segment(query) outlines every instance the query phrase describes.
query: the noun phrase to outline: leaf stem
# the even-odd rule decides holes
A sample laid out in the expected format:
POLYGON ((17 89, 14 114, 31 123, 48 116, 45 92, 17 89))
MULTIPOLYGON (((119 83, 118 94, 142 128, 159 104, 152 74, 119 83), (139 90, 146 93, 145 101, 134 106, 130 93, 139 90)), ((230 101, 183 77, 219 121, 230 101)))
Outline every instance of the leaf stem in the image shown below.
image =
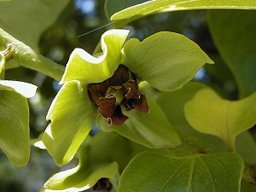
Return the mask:
MULTIPOLYGON (((64 72, 65 67, 56 63, 53 61, 39 54, 38 54, 32 49, 28 46, 16 39, 6 32, 0 28, 0 45, 5 44, 3 45, 11 44, 13 47, 12 59, 11 57, 10 61, 17 63, 18 63, 18 65, 43 73, 50 77, 51 77, 56 80, 60 80, 64 72)), ((8 68, 8 61, 6 64, 6 68, 8 68)))

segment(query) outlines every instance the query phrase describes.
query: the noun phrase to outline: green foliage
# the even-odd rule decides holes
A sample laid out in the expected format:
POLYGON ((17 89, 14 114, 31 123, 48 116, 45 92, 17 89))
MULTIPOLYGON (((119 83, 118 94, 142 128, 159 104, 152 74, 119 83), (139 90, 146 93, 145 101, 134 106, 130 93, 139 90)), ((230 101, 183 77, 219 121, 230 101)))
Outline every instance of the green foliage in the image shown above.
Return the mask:
POLYGON ((0 92, 0 123, 1 121, 0 128, 1 132, 0 137, 0 146, 1 148, 12 162, 18 166, 23 166, 28 162, 30 154, 30 150, 29 127, 29 117, 28 104, 25 98, 19 94, 12 90, 4 89, 4 87, 1 87, 0 92))
POLYGON ((154 1, 148 1, 140 4, 139 5, 140 1, 137 1, 138 6, 137 4, 136 6, 132 6, 119 12, 118 12, 111 16, 111 20, 115 21, 116 20, 131 20, 135 19, 159 12, 172 11, 186 10, 203 9, 231 9, 229 8, 236 9, 256 9, 256 3, 255 1, 247 0, 239 0, 235 2, 232 0, 200 0, 196 1, 192 0, 156 0, 154 1))
POLYGON ((146 81, 151 84, 151 86, 161 91, 172 91, 181 87, 193 78, 196 73, 204 64, 209 63, 213 63, 206 54, 202 51, 198 45, 191 41, 187 38, 181 35, 176 33, 164 32, 160 32, 151 36, 140 42, 136 39, 131 39, 125 44, 124 49, 124 53, 125 57, 123 62, 141 79, 146 81))
POLYGON ((38 49, 38 43, 41 36, 44 30, 51 26, 69 1, 70 0, 57 0, 53 1, 49 0, 42 0, 26 1, 22 2, 22 7, 19 0, 12 0, 8 2, 1 3, 0 10, 0 28, 1 28, 7 31, 18 39, 32 48, 36 50, 38 49))
POLYGON ((176 156, 170 153, 159 153, 145 152, 135 157, 127 166, 120 180, 118 191, 123 192, 146 191, 150 192, 157 191, 192 191, 203 192, 207 191, 214 192, 232 191, 236 192, 240 192, 240 184, 242 176, 243 166, 243 162, 240 157, 233 153, 223 153, 208 155, 202 155, 198 154, 190 156, 176 156))
POLYGON ((193 99, 186 104, 185 109, 185 114, 188 121, 195 129, 203 133, 210 134, 214 135, 220 138, 224 141, 231 151, 235 149, 235 139, 238 134, 249 129, 256 123, 256 119, 255 115, 256 111, 256 103, 255 105, 256 93, 242 100, 236 101, 231 101, 225 100, 219 97, 215 92, 210 89, 203 89, 198 92, 193 99))
POLYGON ((98 180, 103 177, 110 178, 115 177, 119 175, 119 171, 122 171, 131 158, 132 153, 133 149, 131 143, 127 140, 115 134, 111 133, 105 133, 101 132, 94 137, 88 138, 78 153, 79 163, 75 168, 66 171, 60 172, 50 178, 46 183, 44 187, 45 190, 68 190, 73 188, 77 188, 77 190, 87 189, 95 185, 98 180))
POLYGON ((256 45, 256 39, 255 41, 256 30, 254 26, 256 23, 256 11, 238 11, 230 10, 228 11, 210 11, 208 15, 208 21, 209 27, 213 37, 215 43, 222 57, 230 69, 238 85, 239 91, 241 97, 245 97, 249 95, 255 91, 256 87, 254 75, 256 71, 256 65, 255 67, 256 57, 255 53, 256 45), (232 18, 232 20, 229 19, 232 18), (225 28, 225 30, 222 29, 225 28))
MULTIPOLYGON (((255 12, 247 9, 256 9, 256 1, 246 0, 195 0, 135 0, 105 1, 105 12, 115 26, 125 27, 128 22, 128 28, 108 30, 102 34, 98 44, 92 54, 81 48, 75 48, 80 38, 71 39, 79 35, 74 28, 83 23, 93 26, 97 19, 89 24, 87 16, 94 17, 88 10, 81 9, 74 14, 72 6, 79 2, 39 0, 21 2, 17 0, 0 2, 0 147, 9 160, 17 166, 24 166, 29 161, 31 143, 47 151, 58 166, 71 163, 50 178, 40 191, 81 191, 86 190, 112 192, 162 191, 175 192, 179 191, 254 192, 256 187, 256 145, 255 141, 256 107, 256 98, 254 77, 255 69, 255 12), (45 131, 40 130, 34 136, 34 131, 40 123, 35 123, 34 110, 40 111, 42 105, 47 106, 47 102, 50 106, 46 119, 49 123, 45 131), (60 57, 67 58, 61 50, 67 48, 70 57, 65 68, 52 60, 60 57), (29 68, 41 73, 26 79, 21 75, 19 67, 29 68), (45 84, 54 87, 58 92, 52 101, 53 95, 44 89, 45 84), (53 24, 59 16, 66 27, 62 30, 53 24), (60 89, 47 79, 43 81, 48 75, 61 83, 60 89), (33 82, 41 86, 35 97, 28 101, 26 100, 36 94, 36 86, 21 81, 33 82), (46 46, 47 52, 38 44, 53 41, 54 47, 46 46), (168 29, 179 33, 169 32, 162 27, 160 21, 171 24, 168 29), (206 23, 206 19, 216 47, 210 40, 206 23), (189 14, 184 10, 211 9, 206 12, 194 11, 189 14), (153 14, 179 10, 176 14, 166 13, 144 18, 153 14), (184 27, 183 20, 189 17, 190 27, 184 27), (64 48, 57 43, 56 37, 63 40, 64 48), (40 55, 40 51, 47 54, 51 59, 40 55), (191 82, 194 78, 204 82, 191 82), (244 10, 223 10, 232 8, 244 10), (102 179, 110 183, 101 183, 102 179), (36 138, 31 142, 30 137, 36 138), (29 106, 33 109, 30 113, 29 106), (17 79, 22 81, 8 80, 17 79), (130 22, 142 18, 135 22, 130 22)), ((37 112, 37 116, 44 117, 44 112, 37 112)))

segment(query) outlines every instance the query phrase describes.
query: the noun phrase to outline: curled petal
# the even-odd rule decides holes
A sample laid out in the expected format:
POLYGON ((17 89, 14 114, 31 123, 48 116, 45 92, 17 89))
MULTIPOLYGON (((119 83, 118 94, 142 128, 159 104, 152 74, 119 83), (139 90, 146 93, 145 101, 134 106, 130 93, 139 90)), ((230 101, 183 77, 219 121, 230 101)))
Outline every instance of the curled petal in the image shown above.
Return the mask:
POLYGON ((116 98, 112 96, 113 97, 104 98, 100 98, 99 101, 99 105, 98 109, 99 113, 100 113, 105 117, 111 117, 115 110, 116 98))
POLYGON ((101 42, 101 47, 103 52, 101 56, 95 57, 91 55, 82 49, 78 48, 74 50, 70 56, 66 69, 62 78, 61 83, 64 83, 73 80, 78 80, 87 83, 98 83, 103 81, 111 77, 117 68, 121 61, 121 50, 124 43, 129 32, 128 30, 117 30, 113 29, 106 32, 102 35, 101 42))

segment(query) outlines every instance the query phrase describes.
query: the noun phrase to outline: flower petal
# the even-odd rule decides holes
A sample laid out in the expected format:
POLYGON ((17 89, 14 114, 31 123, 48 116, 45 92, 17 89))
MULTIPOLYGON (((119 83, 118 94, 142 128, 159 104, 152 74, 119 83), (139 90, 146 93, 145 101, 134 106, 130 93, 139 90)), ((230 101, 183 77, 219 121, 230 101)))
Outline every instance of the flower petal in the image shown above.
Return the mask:
POLYGON ((68 163, 74 156, 79 147, 89 133, 94 122, 96 115, 96 109, 90 101, 88 97, 87 90, 85 87, 82 87, 79 81, 70 81, 63 86, 57 95, 52 104, 49 110, 47 117, 51 122, 43 134, 42 139, 49 153, 51 154, 58 165, 62 165, 68 163))
POLYGON ((71 191, 76 192, 84 190, 93 187, 99 179, 104 178, 111 178, 117 176, 121 170, 122 171, 129 161, 134 154, 133 150, 132 145, 128 140, 118 135, 113 133, 109 133, 99 132, 94 137, 90 138, 88 137, 84 143, 80 148, 78 153, 79 163, 75 168, 60 172, 51 177, 44 185, 44 191, 57 191, 59 190, 69 192, 71 191))
POLYGON ((124 55, 123 64, 125 65, 141 79, 149 82, 153 87, 162 91, 172 91, 181 87, 193 78, 197 71, 206 63, 213 63, 213 61, 202 51, 198 45, 184 36, 176 33, 170 32, 159 32, 147 38, 141 42, 137 39, 130 39, 125 45, 123 49, 124 55))
POLYGON ((72 80, 79 80, 89 84, 90 83, 98 83, 103 81, 111 77, 117 68, 121 61, 121 50, 124 43, 129 32, 128 30, 109 30, 102 35, 101 41, 101 45, 103 53, 99 57, 95 57, 89 54, 82 49, 76 48, 72 53, 69 60, 64 74, 62 78, 61 83, 63 83, 72 80))
POLYGON ((14 90, 18 93, 27 98, 33 97, 35 95, 37 88, 38 87, 32 84, 23 82, 8 80, 0 80, 0 89, 7 89, 14 90), (5 87, 1 87, 1 85, 3 86, 5 87))

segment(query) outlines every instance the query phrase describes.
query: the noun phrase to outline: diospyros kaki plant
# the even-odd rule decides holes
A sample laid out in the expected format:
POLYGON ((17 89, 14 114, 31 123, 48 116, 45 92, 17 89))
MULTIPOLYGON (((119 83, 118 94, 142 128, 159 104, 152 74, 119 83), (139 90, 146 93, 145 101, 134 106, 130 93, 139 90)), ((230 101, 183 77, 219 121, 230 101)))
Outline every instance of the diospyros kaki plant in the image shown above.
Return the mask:
POLYGON ((106 30, 100 37, 98 46, 92 54, 81 48, 76 48, 71 52, 65 67, 39 54, 38 42, 43 31, 50 26, 68 4, 69 0, 23 2, 25 6, 21 7, 18 0, 0 1, 0 147, 10 161, 17 166, 26 166, 30 156, 30 145, 39 146, 47 151, 58 167, 68 164, 73 160, 78 159, 75 166, 57 173, 50 177, 41 188, 41 192, 58 191, 75 192, 87 190, 102 192, 158 192, 162 191, 171 192, 190 191, 203 192, 207 191, 222 192, 256 192, 256 153, 255 136, 253 132, 256 121, 256 86, 253 74, 256 70, 255 45, 255 15, 256 2, 248 0, 241 1, 221 0, 212 1, 200 0, 155 0, 151 1, 135 0, 131 2, 106 0, 104 10, 116 29, 106 30), (212 37, 220 54, 217 58, 211 53, 204 52, 195 42, 181 34, 168 31, 161 31, 139 39, 124 27, 132 21, 160 12, 205 9, 243 9, 243 11, 235 10, 208 11, 206 17, 212 37), (35 95, 37 87, 30 83, 6 79, 6 73, 12 68, 23 67, 35 70, 58 81, 60 87, 49 108, 46 118, 48 125, 35 142, 30 141, 29 118, 29 107, 27 99, 35 95), (217 84, 195 82, 194 78, 198 71, 205 69, 209 79, 227 80, 222 75, 224 67, 237 84, 238 97, 234 100, 226 99, 217 84), (245 38, 241 33, 248 25, 253 26, 247 30, 245 38), (27 21, 22 28, 17 28, 19 21, 27 21), (31 13, 38 12, 34 20, 31 20, 31 13), (19 12, 14 14, 10 11, 18 8, 19 12), (243 50, 237 45, 246 45, 243 50), (26 33, 29 27, 32 34, 26 33), (246 26, 244 22, 241 18, 245 18, 246 26), (216 71, 211 70, 214 65, 216 71), (236 21, 229 20, 235 17, 236 21), (235 23, 240 21, 241 25, 235 23))

